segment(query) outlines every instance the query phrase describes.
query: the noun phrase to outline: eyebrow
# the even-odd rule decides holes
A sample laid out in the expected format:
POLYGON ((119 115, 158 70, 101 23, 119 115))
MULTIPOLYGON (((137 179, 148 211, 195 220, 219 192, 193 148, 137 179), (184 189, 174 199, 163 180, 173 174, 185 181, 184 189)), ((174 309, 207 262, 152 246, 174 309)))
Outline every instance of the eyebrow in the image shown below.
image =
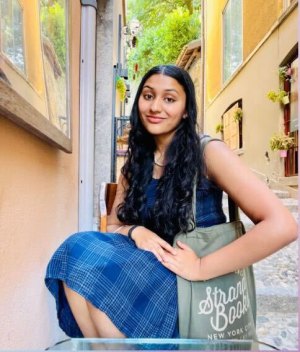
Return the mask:
MULTIPOLYGON (((176 92, 178 95, 178 91, 175 89, 169 88, 171 89, 165 89, 166 92, 176 92)), ((154 90, 154 88, 150 86, 146 85, 142 87, 144 88, 143 89, 147 88, 153 90, 154 90)))

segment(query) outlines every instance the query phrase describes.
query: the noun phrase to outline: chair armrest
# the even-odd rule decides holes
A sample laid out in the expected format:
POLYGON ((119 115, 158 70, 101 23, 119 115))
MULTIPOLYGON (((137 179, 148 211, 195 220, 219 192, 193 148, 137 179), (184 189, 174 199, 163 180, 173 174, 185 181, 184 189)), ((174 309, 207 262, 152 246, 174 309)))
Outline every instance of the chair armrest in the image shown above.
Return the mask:
POLYGON ((110 183, 102 182, 100 186, 99 193, 99 231, 104 232, 108 231, 107 230, 107 217, 110 213, 112 208, 116 193, 117 187, 117 183, 110 183))

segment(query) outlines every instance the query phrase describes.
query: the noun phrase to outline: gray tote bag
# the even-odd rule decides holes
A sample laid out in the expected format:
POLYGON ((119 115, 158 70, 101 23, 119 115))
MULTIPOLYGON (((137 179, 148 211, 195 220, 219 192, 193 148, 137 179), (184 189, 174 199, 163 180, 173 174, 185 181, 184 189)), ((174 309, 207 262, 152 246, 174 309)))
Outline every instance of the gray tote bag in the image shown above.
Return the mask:
MULTIPOLYGON (((224 339, 230 340, 233 339, 256 340, 256 301, 255 282, 252 265, 247 268, 205 281, 189 281, 177 276, 178 303, 179 315, 179 330, 181 338, 199 338, 211 340, 224 339)), ((190 232, 176 234, 174 241, 174 246, 176 246, 176 241, 179 240, 187 244, 201 257, 211 253, 225 246, 241 236, 245 233, 243 224, 238 218, 238 209, 234 203, 229 199, 229 204, 230 222, 205 228, 196 228, 190 232)), ((196 194, 194 191, 194 199, 193 204, 195 214, 195 198, 196 194)), ((203 141, 201 145, 203 148, 203 141)))
MULTIPOLYGON (((189 281, 177 276, 177 280, 179 319, 179 329, 181 338, 200 338, 212 340, 219 339, 244 339, 249 340, 256 339, 255 327, 256 317, 256 303, 255 284, 252 266, 206 281, 189 281)), ((243 223, 238 221, 213 226, 208 228, 197 228, 191 232, 186 234, 180 234, 175 237, 175 244, 178 239, 187 244, 196 252, 198 256, 202 257, 228 244, 243 234, 244 230, 243 223)))

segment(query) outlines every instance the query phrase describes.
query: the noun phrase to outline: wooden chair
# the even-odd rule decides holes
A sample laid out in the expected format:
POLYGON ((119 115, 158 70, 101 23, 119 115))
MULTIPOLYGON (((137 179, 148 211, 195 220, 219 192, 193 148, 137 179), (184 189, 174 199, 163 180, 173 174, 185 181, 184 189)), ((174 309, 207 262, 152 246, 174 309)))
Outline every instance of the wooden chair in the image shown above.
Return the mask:
POLYGON ((100 186, 99 193, 99 231, 102 232, 106 232, 107 230, 107 217, 111 212, 112 206, 115 198, 117 187, 117 183, 110 183, 102 182, 100 186))

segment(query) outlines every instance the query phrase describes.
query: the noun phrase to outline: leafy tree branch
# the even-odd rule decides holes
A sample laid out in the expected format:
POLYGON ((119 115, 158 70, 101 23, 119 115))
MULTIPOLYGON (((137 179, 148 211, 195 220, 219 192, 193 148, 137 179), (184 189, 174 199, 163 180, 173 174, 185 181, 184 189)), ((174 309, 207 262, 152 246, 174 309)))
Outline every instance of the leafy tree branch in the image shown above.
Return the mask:
POLYGON ((131 0, 129 3, 129 17, 138 19, 141 25, 141 29, 138 34, 137 46, 131 50, 128 59, 128 64, 129 72, 131 77, 143 75, 150 67, 160 64, 174 64, 183 46, 192 40, 200 37, 200 1, 186 0, 167 1, 149 0, 131 0), (134 70, 137 66, 139 71, 134 70))

